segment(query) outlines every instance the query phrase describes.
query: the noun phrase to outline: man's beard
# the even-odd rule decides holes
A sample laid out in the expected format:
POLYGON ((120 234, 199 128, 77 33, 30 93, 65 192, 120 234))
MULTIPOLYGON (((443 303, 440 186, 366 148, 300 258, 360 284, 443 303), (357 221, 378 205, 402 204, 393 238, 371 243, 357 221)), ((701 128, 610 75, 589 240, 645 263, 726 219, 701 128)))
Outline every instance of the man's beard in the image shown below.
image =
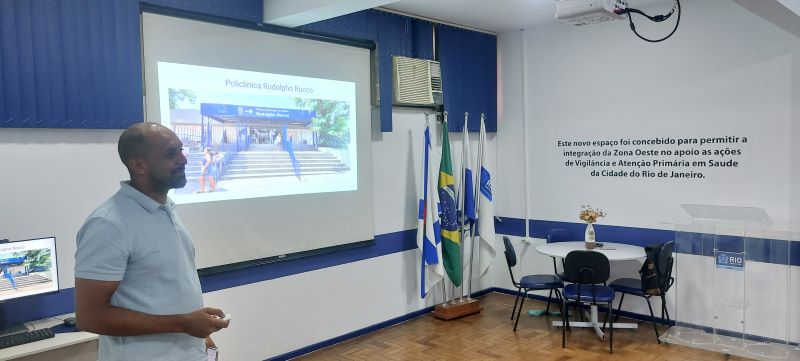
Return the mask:
POLYGON ((151 182, 157 190, 165 193, 172 189, 176 189, 183 188, 187 183, 187 179, 185 175, 185 171, 182 169, 173 172, 166 176, 151 175, 151 182))

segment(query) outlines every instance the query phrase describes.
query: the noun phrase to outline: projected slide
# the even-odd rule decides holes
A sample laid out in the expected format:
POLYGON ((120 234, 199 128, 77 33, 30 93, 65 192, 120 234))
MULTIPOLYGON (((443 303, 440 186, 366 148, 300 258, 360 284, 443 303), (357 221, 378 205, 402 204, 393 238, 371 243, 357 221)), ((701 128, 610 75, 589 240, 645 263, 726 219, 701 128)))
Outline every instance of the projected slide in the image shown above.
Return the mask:
POLYGON ((0 244, 0 267, 2 271, 0 278, 0 301, 37 294, 52 292, 58 290, 56 275, 52 259, 55 251, 52 239, 43 239, 34 241, 0 244))
POLYGON ((187 159, 186 173, 188 181, 186 187, 172 191, 169 196, 178 204, 223 200, 357 190, 357 164, 355 104, 356 86, 350 82, 181 64, 158 62, 158 81, 160 105, 160 122, 174 131, 182 141, 187 159))

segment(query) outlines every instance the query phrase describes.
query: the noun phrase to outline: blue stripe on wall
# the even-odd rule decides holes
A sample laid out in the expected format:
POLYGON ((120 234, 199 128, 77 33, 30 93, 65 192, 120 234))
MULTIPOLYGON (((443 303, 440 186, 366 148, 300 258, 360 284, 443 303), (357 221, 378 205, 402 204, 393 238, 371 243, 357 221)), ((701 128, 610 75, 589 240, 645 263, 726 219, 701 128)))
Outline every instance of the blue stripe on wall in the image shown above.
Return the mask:
MULTIPOLYGON (((280 262, 273 263, 209 275, 201 277, 201 285, 203 292, 210 292, 278 278, 377 257, 405 251, 417 248, 416 241, 416 230, 407 230, 375 236, 375 245, 350 249, 337 252, 280 262)), ((74 312, 74 288, 64 288, 57 293, 6 301, 5 313, 7 322, 13 324, 74 312)))
POLYGON ((15 300, 9 300, 5 302, 5 315, 7 324, 15 324, 74 312, 74 288, 66 288, 59 291, 60 292, 45 295, 29 297, 15 300))
MULTIPOLYGON (((758 262, 800 266, 800 242, 783 240, 758 238, 746 238, 735 236, 680 232, 678 236, 680 241, 676 243, 676 252, 713 257, 715 241, 717 250, 727 252, 743 252, 746 244, 746 260, 758 262)), ((594 227, 598 240, 606 240, 610 242, 636 245, 643 247, 653 243, 662 243, 676 239, 676 231, 656 229, 603 225, 595 224, 594 227)), ((567 229, 573 240, 582 240, 586 227, 585 223, 566 222, 539 220, 529 220, 530 237, 546 239, 548 231, 552 229, 567 229)), ((524 236, 524 219, 503 217, 501 222, 495 224, 497 233, 518 236, 524 236)))
POLYGON ((513 218, 505 217, 499 217, 502 219, 498 222, 496 219, 495 226, 495 234, 501 234, 521 237, 525 237, 525 223, 524 219, 513 218))
MULTIPOLYGON (((406 230, 375 236, 375 245, 344 250, 338 252, 245 268, 201 277, 202 292, 210 292, 288 276, 410 250, 416 248, 416 230, 406 230)), ((74 312, 74 288, 69 288, 53 294, 32 297, 6 301, 6 319, 11 323, 18 323, 74 312)), ((753 261, 783 264, 789 263, 794 266, 800 266, 800 242, 792 241, 748 238, 747 259, 753 261)), ((674 231, 604 225, 596 225, 595 229, 600 240, 607 239, 615 242, 642 246, 672 240, 674 236, 674 231)), ((546 238, 547 230, 558 228, 568 229, 574 239, 582 239, 586 224, 580 223, 562 222, 538 220, 529 220, 531 237, 546 238)), ((696 233, 682 233, 686 238, 676 251, 682 253, 709 256, 713 256, 713 236, 696 233)), ((516 236, 525 236, 525 220, 516 218, 504 217, 501 222, 496 222, 496 233, 516 236)), ((723 236, 718 238, 718 246, 721 250, 735 252, 743 250, 741 240, 734 237, 723 236)))
POLYGON ((203 292, 211 292, 228 288, 274 279, 311 271, 340 265, 408 250, 416 248, 416 230, 407 230, 381 235, 377 235, 373 246, 354 248, 331 253, 281 262, 272 263, 226 272, 209 275, 201 277, 201 284, 203 292))

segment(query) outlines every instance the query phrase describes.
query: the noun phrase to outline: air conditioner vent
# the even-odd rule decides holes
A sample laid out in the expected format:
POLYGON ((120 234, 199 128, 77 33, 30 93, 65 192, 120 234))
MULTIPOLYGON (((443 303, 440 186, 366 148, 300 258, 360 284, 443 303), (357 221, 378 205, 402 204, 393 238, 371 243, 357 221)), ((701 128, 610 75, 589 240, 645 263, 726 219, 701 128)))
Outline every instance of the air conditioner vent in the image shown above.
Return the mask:
POLYGON ((393 57, 393 64, 394 88, 394 104, 399 105, 433 106, 442 104, 442 85, 440 65, 438 62, 424 59, 419 59, 403 57, 393 57))

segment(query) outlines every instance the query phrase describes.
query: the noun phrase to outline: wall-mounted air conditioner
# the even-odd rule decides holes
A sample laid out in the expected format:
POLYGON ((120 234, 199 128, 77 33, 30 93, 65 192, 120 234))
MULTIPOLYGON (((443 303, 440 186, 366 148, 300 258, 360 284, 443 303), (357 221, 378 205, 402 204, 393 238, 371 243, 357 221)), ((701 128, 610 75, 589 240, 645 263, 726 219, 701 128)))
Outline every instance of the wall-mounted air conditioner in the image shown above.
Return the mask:
POLYGON ((393 57, 393 104, 401 106, 436 106, 443 104, 442 95, 442 85, 440 64, 436 61, 403 57, 393 57))

